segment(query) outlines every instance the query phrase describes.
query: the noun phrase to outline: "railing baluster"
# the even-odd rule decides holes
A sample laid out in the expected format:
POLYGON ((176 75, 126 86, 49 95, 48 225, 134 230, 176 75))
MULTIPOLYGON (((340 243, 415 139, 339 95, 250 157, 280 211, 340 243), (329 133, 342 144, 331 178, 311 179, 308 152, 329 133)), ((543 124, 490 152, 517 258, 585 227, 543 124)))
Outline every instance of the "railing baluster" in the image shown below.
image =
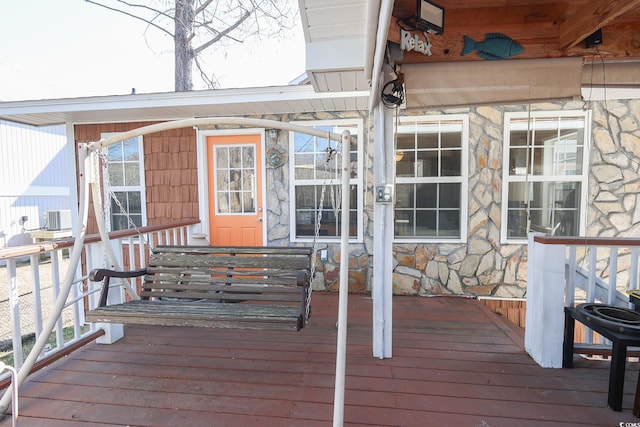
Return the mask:
POLYGON ((43 325, 41 295, 40 277, 39 260, 39 254, 32 254, 30 257, 31 281, 32 287, 34 325, 36 340, 42 332, 43 325))
POLYGON ((629 289, 632 290, 638 289, 638 257, 639 251, 637 247, 633 247, 630 254, 631 258, 630 262, 629 279, 629 289))
POLYGON ((618 247, 611 247, 610 250, 609 280, 608 283, 608 304, 615 305, 616 300, 617 284, 617 271, 618 251, 618 247))
MULTIPOLYGON (((129 236, 127 243, 127 247, 129 260, 129 270, 133 270, 137 268, 137 264, 135 258, 135 252, 136 240, 133 236, 129 236)), ((131 287, 138 292, 138 278, 131 278, 130 281, 131 287)), ((140 241, 139 237, 137 240, 140 241)))
POLYGON ((75 302, 72 306, 74 322, 73 324, 74 330, 74 338, 77 339, 82 336, 82 331, 81 327, 85 324, 84 311, 84 305, 83 300, 79 299, 79 298, 82 293, 80 287, 82 287, 83 281, 77 281, 75 286, 72 287, 72 298, 75 302))
POLYGON ((22 366, 23 362, 22 342, 20 321, 19 293, 17 276, 16 261, 14 257, 7 260, 7 267, 9 282, 8 281, 9 291, 9 305, 12 328, 12 337, 14 364, 14 368, 18 369, 22 366))
MULTIPOLYGON (((59 255, 61 255, 61 252, 55 251, 51 253, 51 274, 52 282, 53 300, 56 301, 60 293, 60 276, 59 255)), ((64 346, 63 323, 63 316, 60 316, 56 323, 56 347, 60 348, 64 346)))
MULTIPOLYGON (((48 355, 61 350, 97 330, 95 323, 85 328, 84 310, 87 299, 92 307, 101 287, 99 283, 88 282, 86 274, 94 268, 105 267, 105 253, 103 245, 96 237, 87 236, 84 247, 86 264, 68 267, 74 270, 69 272, 62 271, 62 250, 66 250, 73 245, 73 239, 53 242, 40 242, 36 245, 26 245, 21 247, 0 249, 0 259, 6 261, 8 281, 2 284, 8 288, 8 313, 12 336, 14 366, 17 370, 23 366, 25 356, 22 350, 22 337, 35 332, 37 336, 51 331, 43 331, 48 301, 59 297, 65 272, 74 277, 70 295, 64 309, 56 321, 53 330, 55 334, 55 349, 43 352, 48 355), (23 270, 30 274, 30 284, 25 283, 21 289, 17 273, 23 270), (40 257, 43 252, 51 256, 51 265, 41 268, 40 257), (74 339, 65 339, 65 327, 73 323, 74 339), (17 267, 17 259, 27 256, 30 260, 30 265, 17 267), (51 279, 45 279, 45 273, 51 275, 51 279), (30 304, 33 299, 33 309, 24 304, 30 304), (20 296, 21 291, 27 295, 20 296), (51 292, 47 289, 51 285, 51 292)), ((133 230, 126 230, 110 233, 112 241, 129 239, 128 253, 132 269, 145 267, 150 246, 145 244, 146 238, 153 245, 186 243, 190 226, 196 225, 199 221, 182 221, 172 225, 144 227, 141 232, 143 237, 133 230)), ((120 259, 127 254, 121 251, 115 255, 120 259)), ((122 292, 122 288, 113 290, 122 292)))
POLYGON ((596 287, 597 253, 597 247, 591 246, 587 249, 589 250, 588 259, 589 259, 588 264, 589 263, 587 272, 588 274, 588 278, 586 298, 586 302, 594 302, 596 294, 595 291, 596 287))
MULTIPOLYGON (((596 280, 597 260, 597 246, 589 246, 589 256, 588 277, 587 290, 586 301, 591 303, 595 301, 596 280)), ((585 328, 585 342, 589 344, 594 344, 593 336, 593 332, 590 328, 585 328)))
POLYGON ((144 268, 146 265, 146 259, 145 255, 147 250, 146 238, 140 240, 138 248, 139 258, 139 268, 144 268))
POLYGON ((565 306, 572 307, 575 305, 576 279, 575 281, 576 270, 577 248, 576 246, 570 246, 569 249, 568 267, 566 276, 565 299, 565 306))

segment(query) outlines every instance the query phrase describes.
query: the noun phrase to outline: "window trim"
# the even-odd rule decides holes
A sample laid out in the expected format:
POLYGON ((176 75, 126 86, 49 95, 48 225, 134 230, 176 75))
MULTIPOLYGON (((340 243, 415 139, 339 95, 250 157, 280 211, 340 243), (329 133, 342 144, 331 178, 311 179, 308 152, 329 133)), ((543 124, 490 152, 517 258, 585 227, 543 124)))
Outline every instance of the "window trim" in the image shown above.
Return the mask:
MULTIPOLYGON (((519 238, 508 238, 508 199, 510 183, 525 182, 533 183, 540 182, 571 182, 580 183, 580 202, 578 220, 578 235, 584 235, 586 224, 589 172, 588 168, 591 139, 591 110, 546 110, 542 111, 504 112, 503 148, 502 197, 500 240, 502 244, 526 244, 528 241, 527 237, 519 238), (509 176, 510 147, 511 125, 512 120, 533 119, 560 119, 569 117, 583 117, 583 136, 582 175, 534 175, 528 174, 523 176, 519 175, 509 176)), ((527 126, 530 130, 529 123, 527 126)))
MULTIPOLYGON (((143 135, 126 139, 136 139, 138 144, 138 149, 139 155, 138 164, 139 176, 140 182, 138 186, 111 186, 107 179, 103 179, 103 183, 104 199, 103 204, 105 216, 105 223, 108 231, 112 231, 111 216, 111 198, 109 193, 109 189, 115 193, 121 191, 140 191, 141 205, 141 219, 142 227, 147 226, 146 185, 145 178, 144 145, 143 135)), ((114 133, 102 133, 101 138, 103 139, 121 134, 116 132, 114 133)), ((108 147, 103 147, 102 152, 106 157, 108 153, 108 147)), ((105 170, 103 176, 107 176, 105 170)))
MULTIPOLYGON (((418 122, 461 121, 462 130, 461 153, 461 176, 443 176, 425 179, 416 180, 415 178, 400 178, 400 183, 414 183, 418 182, 449 183, 461 183, 460 193, 461 195, 460 208, 460 236, 455 238, 431 237, 419 237, 415 236, 407 237, 399 237, 395 235, 395 200, 393 211, 393 242, 397 244, 429 243, 440 244, 442 243, 447 244, 467 243, 468 236, 468 215, 469 197, 464 196, 468 194, 469 174, 469 114, 442 114, 438 115, 402 116, 398 117, 400 126, 405 126, 409 124, 418 122)), ((395 167, 394 161, 394 192, 399 180, 395 167)))
MULTIPOLYGON (((311 127, 318 126, 357 127, 357 137, 358 135, 356 152, 357 158, 357 169, 356 178, 350 178, 350 185, 358 186, 356 206, 356 236, 348 238, 350 243, 360 243, 364 241, 363 235, 364 221, 364 152, 363 147, 364 133, 364 124, 361 118, 353 119, 318 120, 302 121, 294 121, 290 123, 311 127)), ((308 236, 300 237, 296 236, 296 219, 295 192, 297 185, 314 185, 320 187, 325 184, 341 185, 341 179, 328 179, 296 180, 295 175, 295 131, 289 131, 289 219, 289 238, 291 243, 309 243, 314 241, 314 236, 308 236)), ((340 236, 328 237, 318 236, 316 242, 321 243, 340 243, 340 236)), ((326 211, 328 207, 325 201, 322 211, 326 211)))

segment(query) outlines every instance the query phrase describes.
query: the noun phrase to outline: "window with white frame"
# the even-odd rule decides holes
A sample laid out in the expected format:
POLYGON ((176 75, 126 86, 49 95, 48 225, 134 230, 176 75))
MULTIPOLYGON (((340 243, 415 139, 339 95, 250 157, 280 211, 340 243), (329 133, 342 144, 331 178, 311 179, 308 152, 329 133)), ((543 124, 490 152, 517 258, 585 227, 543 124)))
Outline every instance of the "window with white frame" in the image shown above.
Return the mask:
POLYGON ((396 240, 460 242, 466 241, 467 196, 466 198, 468 167, 467 153, 468 139, 468 116, 464 115, 442 116, 402 117, 397 127, 395 159, 396 173, 395 184, 394 235, 396 240))
MULTIPOLYGON (((110 231, 133 228, 132 222, 137 228, 146 225, 146 214, 143 147, 143 137, 139 136, 105 147, 105 154, 107 162, 104 178, 105 196, 105 208, 107 212, 107 225, 110 231)), ((103 138, 114 135, 107 133, 103 138)))
MULTIPOLYGON (((315 235, 320 209, 322 214, 317 239, 327 241, 338 240, 341 234, 341 219, 343 206, 341 206, 341 180, 342 146, 334 141, 301 133, 290 132, 290 194, 291 240, 296 241, 312 241, 315 235), (331 156, 328 156, 327 148, 335 149, 331 156)), ((332 121, 314 121, 297 123, 325 131, 341 134, 345 129, 350 132, 352 140, 358 141, 350 146, 350 185, 348 190, 350 194, 349 219, 350 238, 354 241, 362 241, 363 182, 362 153, 362 120, 336 120, 332 121)))
POLYGON ((584 212, 584 200, 587 183, 586 151, 589 135, 585 124, 588 123, 588 112, 580 111, 563 111, 557 112, 505 113, 505 131, 503 183, 503 214, 502 241, 525 241, 528 231, 540 231, 556 235, 575 236, 580 234, 581 222, 584 212))

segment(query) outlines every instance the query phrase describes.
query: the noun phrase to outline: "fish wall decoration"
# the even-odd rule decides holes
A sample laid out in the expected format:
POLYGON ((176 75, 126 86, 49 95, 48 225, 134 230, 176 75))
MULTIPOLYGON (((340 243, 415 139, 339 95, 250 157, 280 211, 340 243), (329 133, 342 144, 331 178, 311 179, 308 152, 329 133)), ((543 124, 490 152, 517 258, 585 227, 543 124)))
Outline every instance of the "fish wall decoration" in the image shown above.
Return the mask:
POLYGON ((476 50, 477 55, 482 58, 488 60, 496 60, 509 58, 517 55, 523 52, 524 48, 518 43, 506 35, 499 33, 487 33, 484 41, 478 42, 471 38, 465 35, 464 38, 464 47, 460 56, 464 56, 476 50))

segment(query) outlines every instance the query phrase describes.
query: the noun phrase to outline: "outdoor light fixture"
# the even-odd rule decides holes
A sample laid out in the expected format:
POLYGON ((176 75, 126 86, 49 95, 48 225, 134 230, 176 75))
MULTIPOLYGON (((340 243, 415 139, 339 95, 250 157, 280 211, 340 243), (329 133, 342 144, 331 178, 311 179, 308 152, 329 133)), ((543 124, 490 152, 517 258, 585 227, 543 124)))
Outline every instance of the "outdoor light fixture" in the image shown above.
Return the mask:
POLYGON ((276 143, 278 134, 278 130, 276 129, 269 129, 267 132, 268 138, 270 143, 276 143))
POLYGON ((410 30, 424 31, 434 34, 444 34, 444 8, 441 6, 429 0, 417 0, 417 10, 416 15, 401 20, 403 26, 410 30))

